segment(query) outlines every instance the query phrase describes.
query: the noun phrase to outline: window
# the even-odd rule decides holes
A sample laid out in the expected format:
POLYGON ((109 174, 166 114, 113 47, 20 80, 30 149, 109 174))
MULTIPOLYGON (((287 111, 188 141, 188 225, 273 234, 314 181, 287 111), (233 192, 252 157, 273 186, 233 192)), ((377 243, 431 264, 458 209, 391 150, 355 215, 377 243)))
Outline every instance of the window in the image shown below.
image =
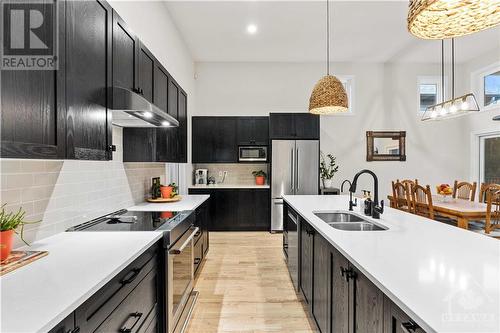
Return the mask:
POLYGON ((491 105, 500 104, 500 71, 498 71, 484 76, 484 106, 486 107, 491 105))
POLYGON ((425 112, 428 107, 436 104, 441 101, 441 78, 437 76, 435 77, 418 77, 418 108, 421 113, 425 112))
POLYGON ((355 101, 354 92, 354 76, 348 75, 341 75, 336 77, 342 82, 348 98, 349 113, 340 113, 336 115, 338 115, 353 114, 354 112, 355 101))
POLYGON ((495 134, 480 136, 480 151, 479 149, 480 157, 480 182, 489 183, 493 183, 500 184, 500 132, 495 134))

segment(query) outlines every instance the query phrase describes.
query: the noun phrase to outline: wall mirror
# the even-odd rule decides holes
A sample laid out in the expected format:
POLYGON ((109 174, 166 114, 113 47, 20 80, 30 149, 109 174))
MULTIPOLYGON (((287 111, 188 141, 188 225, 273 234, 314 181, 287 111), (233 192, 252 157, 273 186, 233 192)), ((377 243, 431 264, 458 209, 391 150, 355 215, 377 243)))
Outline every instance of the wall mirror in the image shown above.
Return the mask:
POLYGON ((366 131, 367 141, 367 161, 406 161, 405 145, 406 131, 366 131))

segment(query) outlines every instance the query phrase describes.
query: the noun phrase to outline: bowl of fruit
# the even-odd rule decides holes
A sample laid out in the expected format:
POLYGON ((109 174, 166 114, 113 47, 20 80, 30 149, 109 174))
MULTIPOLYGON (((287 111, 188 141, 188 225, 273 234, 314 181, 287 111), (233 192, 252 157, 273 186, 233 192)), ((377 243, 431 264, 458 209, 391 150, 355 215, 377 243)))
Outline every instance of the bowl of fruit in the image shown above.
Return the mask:
POLYGON ((443 202, 446 202, 448 197, 452 195, 453 191, 452 187, 448 184, 441 184, 436 187, 437 191, 438 194, 442 196, 443 200, 443 202))

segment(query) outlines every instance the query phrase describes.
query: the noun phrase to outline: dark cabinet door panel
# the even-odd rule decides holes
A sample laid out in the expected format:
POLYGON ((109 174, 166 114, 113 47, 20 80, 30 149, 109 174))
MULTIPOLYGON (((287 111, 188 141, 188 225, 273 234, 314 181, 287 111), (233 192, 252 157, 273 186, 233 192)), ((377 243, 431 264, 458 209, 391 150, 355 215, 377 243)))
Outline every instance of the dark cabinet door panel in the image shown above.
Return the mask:
POLYGON ((383 328, 384 308, 383 310, 384 295, 369 279, 360 272, 351 267, 356 273, 357 277, 350 284, 354 289, 354 307, 351 318, 354 320, 355 332, 364 332, 383 333, 383 328))
POLYGON ((295 132, 296 137, 300 139, 320 139, 319 116, 307 113, 297 113, 299 114, 294 114, 295 132))
POLYGON ((75 332, 75 319, 74 312, 69 315, 57 325, 50 330, 49 333, 70 333, 75 332))
POLYGON ((177 84, 171 79, 170 79, 168 83, 168 114, 175 118, 176 119, 178 119, 179 93, 179 88, 177 84))
POLYGON ((317 324, 321 332, 325 333, 329 332, 330 316, 329 312, 330 308, 330 255, 331 257, 330 245, 324 238, 319 235, 316 235, 314 241, 314 252, 313 275, 313 298, 312 311, 317 324))
POLYGON ((331 323, 331 332, 342 333, 349 333, 349 284, 341 273, 343 269, 348 269, 349 263, 347 259, 335 249, 331 246, 331 323))
POLYGON ((154 128, 123 128, 123 162, 155 162, 157 151, 156 144, 157 140, 156 133, 154 128))
POLYGON ((209 163, 215 160, 215 135, 214 135, 216 123, 216 117, 192 117, 192 163, 209 163))
POLYGON ((155 63, 154 72, 154 100, 154 104, 167 113, 169 104, 169 76, 163 68, 159 63, 155 63))
POLYGON ((295 126, 295 119, 292 114, 286 113, 271 113, 269 119, 269 131, 271 139, 296 139, 295 126))
POLYGON ((178 141, 178 157, 177 159, 179 163, 187 163, 187 103, 187 95, 182 89, 179 93, 178 108, 178 116, 177 118, 179 122, 178 135, 177 139, 178 141))
POLYGON ((79 159, 100 159, 104 160, 110 158, 108 147, 111 143, 111 113, 108 108, 111 102, 109 90, 112 71, 111 65, 112 9, 107 3, 95 0, 91 1, 67 1, 66 6, 66 93, 67 115, 67 157, 79 159))
POLYGON ((256 145, 268 145, 269 143, 269 117, 254 117, 254 140, 256 145))
POLYGON ((215 136, 215 156, 216 162, 229 163, 236 163, 238 159, 238 156, 236 140, 236 117, 217 117, 216 121, 215 136))
POLYGON ((300 284, 302 292, 306 302, 311 306, 313 299, 313 294, 312 296, 313 288, 313 271, 314 231, 312 227, 300 217, 301 229, 301 246, 300 261, 301 265, 300 284))
POLYGON ((268 145, 269 133, 269 121, 268 117, 237 117, 237 137, 238 145, 268 145))
POLYGON ((138 40, 133 33, 129 30, 124 21, 120 18, 116 12, 113 12, 113 86, 120 87, 132 90, 136 89, 138 84, 137 79, 137 62, 138 40))
POLYGON ((139 90, 142 95, 150 102, 154 102, 154 90, 154 79, 155 63, 155 59, 151 52, 141 43, 139 49, 139 62, 138 66, 139 86, 139 90))
POLYGON ((253 227, 258 231, 269 231, 271 227, 270 224, 270 208, 271 201, 270 196, 270 190, 266 189, 253 189, 254 195, 253 203, 254 211, 254 218, 253 227))
POLYGON ((214 190, 215 196, 215 206, 216 212, 215 219, 211 219, 212 227, 208 229, 211 231, 223 231, 232 230, 237 223, 238 216, 236 207, 238 207, 238 195, 232 190, 214 190))
MULTIPOLYGON (((59 67, 58 71, 42 70, 2 70, 0 77, 1 81, 0 114, 1 129, 0 148, 0 157, 7 158, 37 158, 52 159, 65 157, 65 106, 64 102, 65 88, 65 66, 64 57, 65 51, 64 46, 65 26, 61 24, 59 28, 59 49, 58 53, 59 67)), ((59 22, 64 22, 65 1, 55 1, 59 15, 59 22)), ((45 41, 49 30, 41 28, 36 31, 41 39, 45 41)))

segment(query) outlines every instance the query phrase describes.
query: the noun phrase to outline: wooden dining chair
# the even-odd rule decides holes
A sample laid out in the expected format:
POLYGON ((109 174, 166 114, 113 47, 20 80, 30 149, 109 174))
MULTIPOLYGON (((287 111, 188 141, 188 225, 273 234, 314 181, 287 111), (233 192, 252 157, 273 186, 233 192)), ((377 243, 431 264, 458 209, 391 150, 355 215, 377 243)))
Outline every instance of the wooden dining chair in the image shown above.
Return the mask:
POLYGON ((409 179, 401 180, 401 181, 398 179, 397 178, 397 182, 400 182, 400 183, 408 185, 410 190, 411 190, 411 186, 416 185, 418 185, 418 181, 417 179, 413 180, 409 179))
POLYGON ((434 210, 432 200, 432 195, 431 190, 429 184, 425 187, 417 184, 411 188, 412 201, 411 205, 412 205, 414 214, 430 218, 430 219, 434 219, 434 210))
POLYGON ((488 234, 495 229, 500 229, 500 190, 496 191, 487 191, 487 207, 486 214, 485 229, 485 233, 488 234))
POLYGON ((491 184, 486 183, 482 183, 480 187, 480 191, 478 201, 482 203, 486 203, 487 201, 487 193, 490 191, 496 192, 496 191, 500 190, 500 184, 496 184, 490 183, 491 184))
POLYGON ((454 183, 453 192, 452 197, 455 198, 467 200, 474 201, 477 184, 476 182, 471 183, 465 182, 458 182, 457 179, 454 183))
POLYGON ((411 192, 409 184, 404 184, 398 181, 392 181, 393 198, 394 204, 394 208, 408 212, 412 213, 413 209, 412 207, 411 192))

